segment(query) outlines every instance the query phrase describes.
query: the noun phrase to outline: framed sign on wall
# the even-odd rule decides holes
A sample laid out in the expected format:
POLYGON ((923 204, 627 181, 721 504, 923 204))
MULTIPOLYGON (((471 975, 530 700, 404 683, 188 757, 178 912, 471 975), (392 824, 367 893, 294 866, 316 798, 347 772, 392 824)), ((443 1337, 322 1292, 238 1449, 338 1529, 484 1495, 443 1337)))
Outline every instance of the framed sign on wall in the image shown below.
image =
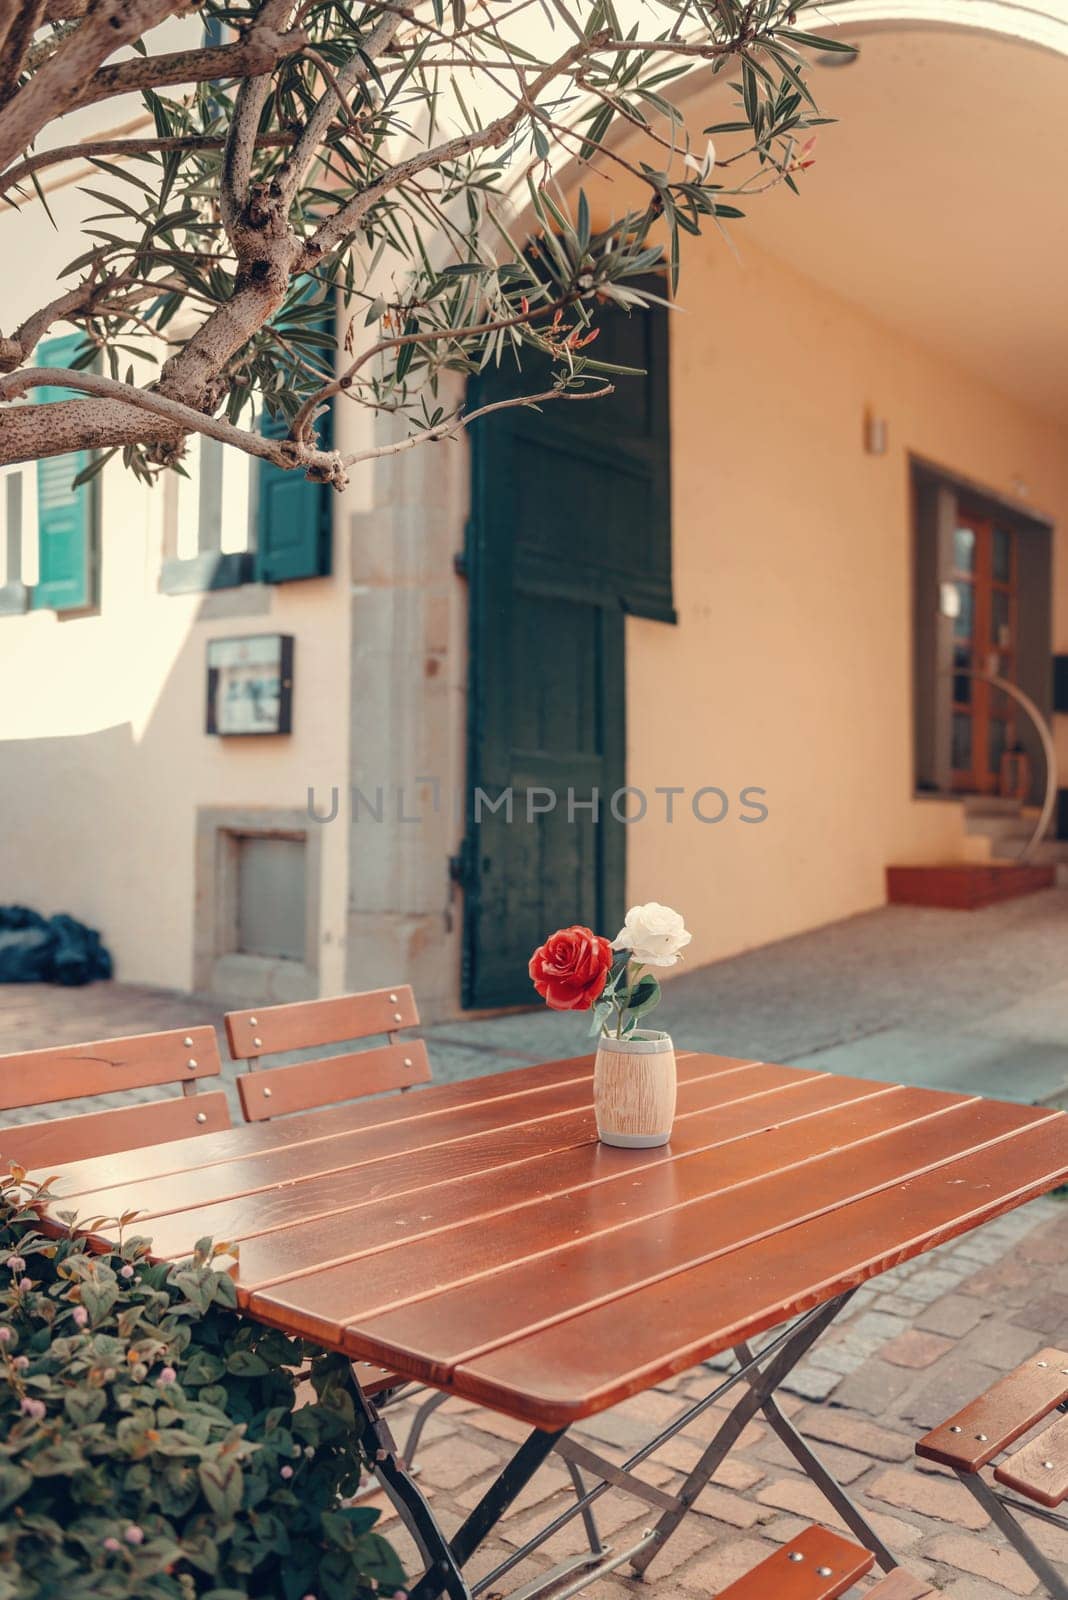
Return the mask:
POLYGON ((207 650, 207 692, 206 731, 209 735, 234 736, 289 734, 292 726, 293 635, 263 634, 208 641, 207 650))

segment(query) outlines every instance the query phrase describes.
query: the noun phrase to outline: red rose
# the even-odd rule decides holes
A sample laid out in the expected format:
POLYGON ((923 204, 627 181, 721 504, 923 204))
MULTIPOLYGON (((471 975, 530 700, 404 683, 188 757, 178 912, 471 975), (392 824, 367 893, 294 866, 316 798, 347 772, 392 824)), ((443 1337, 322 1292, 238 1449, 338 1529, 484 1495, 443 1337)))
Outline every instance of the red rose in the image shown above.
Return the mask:
POLYGON ((611 943, 583 926, 577 925, 555 932, 531 957, 528 970, 537 991, 553 1010, 588 1010, 602 993, 613 961, 611 943))

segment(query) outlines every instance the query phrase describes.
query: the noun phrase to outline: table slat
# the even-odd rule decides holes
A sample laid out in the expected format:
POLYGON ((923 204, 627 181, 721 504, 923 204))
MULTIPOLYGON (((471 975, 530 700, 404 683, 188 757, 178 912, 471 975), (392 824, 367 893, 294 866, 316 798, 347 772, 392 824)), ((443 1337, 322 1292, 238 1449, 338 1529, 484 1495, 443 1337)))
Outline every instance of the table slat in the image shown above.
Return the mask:
MULTIPOLYGON (((454 1283, 396 1274, 397 1257, 412 1257, 410 1248, 291 1281, 251 1298, 254 1312, 285 1304, 288 1314, 308 1319, 309 1330, 335 1344, 344 1343, 343 1326, 350 1323, 350 1337, 375 1346, 374 1359, 389 1360, 397 1350, 423 1361, 427 1378, 486 1351, 607 1300, 628 1296, 637 1288, 723 1254, 740 1251, 758 1239, 974 1149, 987 1137, 1016 1125, 1012 1107, 991 1127, 988 1104, 972 1102, 927 1119, 850 1147, 847 1113, 833 1112, 791 1130, 804 1145, 815 1140, 820 1123, 831 1124, 828 1153, 799 1167, 789 1163, 804 1158, 789 1138, 766 1152, 767 1134, 704 1153, 693 1162, 668 1168, 679 1199, 674 1209, 595 1234, 597 1222, 576 1205, 571 1243, 538 1248, 538 1211, 521 1237, 512 1216, 498 1238, 488 1230, 485 1238, 468 1237, 466 1259, 458 1258, 454 1283), (376 1315, 375 1289, 395 1295, 395 1310, 386 1301, 376 1315)), ((604 1200, 603 1190, 587 1195, 588 1207, 604 1200)))
MULTIPOLYGON (((439 1150, 451 1151, 442 1159, 464 1170, 480 1171, 486 1151, 506 1149, 510 1159, 520 1159, 541 1132, 556 1133, 552 1124, 578 1112, 588 1118, 591 1095, 589 1080, 559 1085, 543 1094, 455 1109, 430 1119, 407 1120, 258 1154, 245 1160, 213 1164, 185 1173, 118 1184, 77 1197, 77 1210, 83 1215, 115 1216, 136 1209, 139 1229, 145 1228, 145 1220, 258 1193, 267 1193, 317 1177, 331 1176, 339 1183, 341 1173, 374 1167, 382 1171, 383 1181, 410 1189, 423 1186, 426 1169, 440 1163, 439 1150)), ((723 1072, 714 1058, 693 1057, 680 1063, 679 1103, 685 1111, 727 1102, 819 1074, 757 1064, 723 1072)), ((53 1187, 66 1206, 69 1200, 61 1179, 53 1187)))
MULTIPOLYGON (((611 1148, 597 1143, 591 1119, 582 1145, 424 1188, 399 1199, 365 1201, 358 1210, 348 1209, 241 1243, 238 1285, 246 1292, 319 1268, 433 1236, 432 1251, 454 1256, 453 1240, 472 1226, 482 1230, 490 1217, 496 1218, 492 1232, 503 1248, 510 1222, 505 1213, 564 1195, 569 1203, 590 1186, 604 1183, 635 1197, 651 1182, 677 1182, 662 1169, 699 1152, 802 1121, 807 1128, 830 1106, 889 1101, 908 1092, 858 1080, 828 1077, 790 1085, 783 1089, 678 1117, 670 1146, 652 1152, 611 1148)), ((891 1112, 873 1112, 873 1117, 889 1119, 891 1112)), ((175 1223, 197 1214, 184 1213, 175 1223)))
MULTIPOLYGON (((919 1125, 924 1115, 941 1117, 963 1104, 961 1097, 948 1095, 928 1106, 926 1091, 893 1090, 801 1120, 712 1143, 685 1158, 672 1140, 673 1159, 651 1164, 629 1159, 615 1181, 570 1190, 499 1216, 491 1228, 479 1220, 456 1226, 446 1235, 390 1246, 388 1220, 382 1224, 386 1245, 373 1255, 287 1280, 253 1297, 251 1307, 283 1304, 338 1343, 346 1324, 359 1322, 361 1335, 377 1335, 390 1308, 405 1306, 398 1337, 410 1350, 455 1360, 506 1328, 515 1337, 555 1310, 565 1310, 587 1296, 584 1274, 607 1272, 629 1290, 649 1271, 670 1270, 671 1244, 687 1253, 739 1236, 739 1209, 747 1222, 754 1199, 737 1193, 739 1185, 770 1185, 766 1212, 781 1218, 791 1185, 815 1182, 807 1164, 896 1128, 900 1139, 890 1159, 894 1179, 913 1169, 910 1138, 921 1144, 919 1125), (618 1228, 624 1236, 617 1244, 606 1237, 618 1228)), ((821 1194, 838 1194, 839 1166, 819 1173, 821 1194)), ((877 1142, 852 1159, 878 1165, 877 1142)), ((942 1131, 927 1142, 941 1150, 952 1138, 942 1131)), ((966 1126, 958 1136, 967 1146, 971 1131, 966 1126)), ((242 1287, 248 1288, 247 1263, 241 1273, 242 1287)))
MULTIPOLYGON (((244 1158, 314 1140, 331 1139, 339 1134, 419 1118, 432 1117, 461 1107, 540 1094, 561 1084, 592 1080, 594 1056, 587 1055, 506 1071, 453 1084, 438 1084, 403 1095, 394 1094, 377 1100, 354 1103, 293 1115, 273 1124, 238 1125, 228 1132, 176 1142, 164 1150, 147 1148, 124 1151, 121 1170, 117 1169, 114 1158, 78 1160, 50 1168, 64 1181, 64 1194, 69 1197, 107 1188, 118 1182, 141 1181, 244 1158)), ((738 1058, 703 1056, 707 1063, 719 1062, 724 1072, 754 1063, 738 1058)), ((693 1052, 680 1052, 680 1059, 689 1059, 693 1052)))
POLYGON ((450 1376, 451 1390, 544 1428, 559 1427, 610 1406, 829 1299, 1052 1188, 1068 1177, 1068 1116, 1056 1112, 977 1153, 805 1223, 772 1234, 760 1242, 605 1305, 459 1366, 450 1376))

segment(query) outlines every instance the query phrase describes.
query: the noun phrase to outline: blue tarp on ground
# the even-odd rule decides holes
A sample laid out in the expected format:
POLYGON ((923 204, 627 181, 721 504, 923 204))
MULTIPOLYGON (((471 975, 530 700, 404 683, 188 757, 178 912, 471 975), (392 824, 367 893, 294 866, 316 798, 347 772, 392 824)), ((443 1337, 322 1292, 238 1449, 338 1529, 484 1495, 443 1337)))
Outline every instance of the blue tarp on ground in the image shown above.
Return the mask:
POLYGON ((62 913, 47 919, 28 907, 0 905, 0 983, 43 982, 74 986, 112 977, 112 960, 97 931, 62 913))

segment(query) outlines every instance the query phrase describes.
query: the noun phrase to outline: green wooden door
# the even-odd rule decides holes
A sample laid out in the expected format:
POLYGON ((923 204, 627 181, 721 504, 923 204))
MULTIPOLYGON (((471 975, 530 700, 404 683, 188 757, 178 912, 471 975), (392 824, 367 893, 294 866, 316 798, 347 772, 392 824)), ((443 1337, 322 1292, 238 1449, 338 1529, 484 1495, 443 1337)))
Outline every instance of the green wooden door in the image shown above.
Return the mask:
MULTIPOLYGON (((461 869, 465 892, 463 1004, 473 1008, 521 1004, 534 998, 526 967, 532 950, 555 928, 579 921, 613 937, 625 911, 626 826, 616 814, 626 809, 624 623, 627 610, 672 621, 666 313, 658 310, 608 318, 597 349, 608 359, 648 369, 646 378, 619 378, 617 393, 603 401, 500 413, 473 429, 473 508, 467 560, 471 586, 471 678, 469 700, 469 818, 461 869)), ((529 364, 520 379, 499 373, 479 381, 472 405, 545 386, 529 364)))

